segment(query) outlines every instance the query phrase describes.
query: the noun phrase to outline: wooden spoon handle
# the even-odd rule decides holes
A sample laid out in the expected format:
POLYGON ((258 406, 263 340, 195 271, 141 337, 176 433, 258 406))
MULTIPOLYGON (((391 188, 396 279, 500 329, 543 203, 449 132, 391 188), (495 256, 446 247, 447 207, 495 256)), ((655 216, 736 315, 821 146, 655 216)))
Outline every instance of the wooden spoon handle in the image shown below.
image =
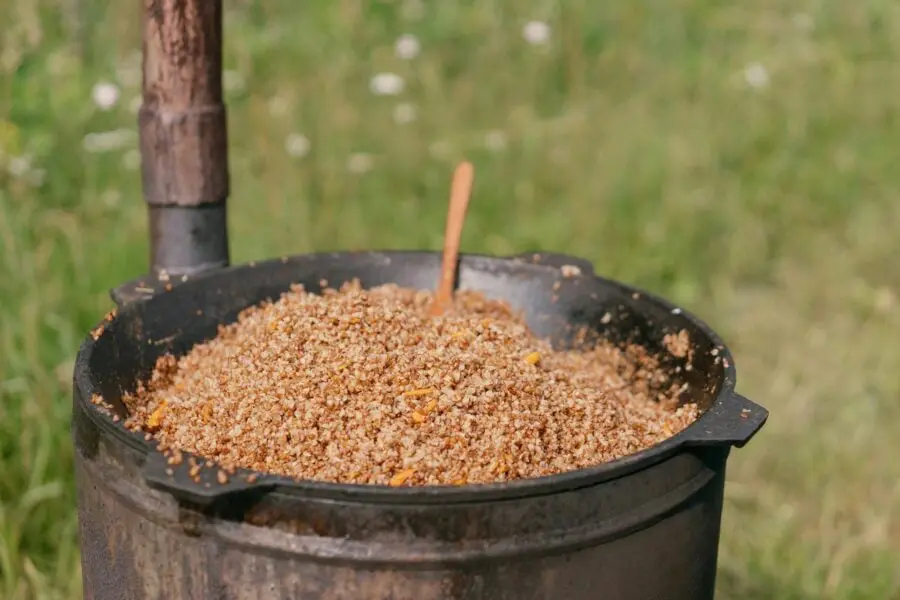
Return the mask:
POLYGON ((474 179, 474 168, 470 162, 464 161, 458 165, 455 170, 452 182, 450 200, 446 225, 440 278, 431 311, 433 315, 441 315, 451 303, 452 299, 462 231, 474 179))

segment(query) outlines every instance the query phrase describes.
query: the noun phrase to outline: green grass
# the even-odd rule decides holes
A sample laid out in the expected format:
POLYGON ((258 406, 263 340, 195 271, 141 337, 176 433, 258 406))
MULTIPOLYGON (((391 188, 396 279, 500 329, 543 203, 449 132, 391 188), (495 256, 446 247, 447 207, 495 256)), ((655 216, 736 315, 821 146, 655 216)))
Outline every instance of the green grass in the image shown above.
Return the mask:
MULTIPOLYGON (((699 313, 721 332, 736 353, 741 391, 772 410, 768 427, 746 448, 732 453, 720 562, 719 599, 900 599, 900 472, 900 264, 896 257, 900 217, 900 8, 889 0, 622 1, 448 0, 421 3, 425 15, 416 19, 412 1, 227 1, 226 63, 242 80, 228 92, 232 184, 231 235, 235 262, 340 247, 440 247, 449 172, 463 155, 476 162, 476 190, 464 237, 465 250, 502 254, 548 248, 589 257, 600 272, 663 294, 699 313), (401 97, 374 97, 368 90, 370 76, 383 71, 400 73, 408 84, 401 97), (522 25, 529 19, 546 20, 554 33, 547 48, 523 42, 522 25), (423 53, 411 62, 393 57, 393 41, 405 32, 419 37, 423 53), (310 138, 310 154, 294 159, 284 149, 291 131, 310 138), (400 101, 416 105, 419 119, 404 126, 393 122, 392 111, 400 101), (753 89, 743 74, 755 62, 767 69, 769 85, 753 89), (354 152, 371 156, 371 170, 354 174, 346 166, 354 152), (490 132, 503 132, 505 148, 489 149, 490 132)), ((109 308, 107 289, 147 268, 146 224, 133 140, 114 152, 88 153, 81 148, 85 134, 134 126, 134 52, 139 49, 138 4, 92 0, 10 0, 12 20, 0 36, 0 598, 77 598, 80 590, 69 424, 71 361, 87 329, 109 308), (103 113, 91 102, 91 87, 99 81, 116 81, 123 93, 117 108, 103 113)))

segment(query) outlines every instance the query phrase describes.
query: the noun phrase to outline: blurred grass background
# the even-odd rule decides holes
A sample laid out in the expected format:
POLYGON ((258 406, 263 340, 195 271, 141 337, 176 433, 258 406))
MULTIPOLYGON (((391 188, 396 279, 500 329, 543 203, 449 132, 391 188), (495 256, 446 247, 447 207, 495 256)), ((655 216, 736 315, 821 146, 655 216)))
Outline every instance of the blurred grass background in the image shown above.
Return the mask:
MULTIPOLYGON (((504 254, 540 248, 590 257, 599 272, 659 292, 699 314, 720 331, 737 355, 741 391, 772 410, 768 426, 731 461, 717 596, 723 599, 900 599, 900 262, 897 257, 900 225, 900 4, 887 0, 693 0, 612 2, 531 0, 353 1, 227 0, 226 5, 226 80, 231 152, 231 234, 235 262, 315 250, 369 248, 440 248, 449 173, 463 155, 476 162, 476 189, 464 237, 464 250, 504 254)), ((146 269, 147 243, 135 123, 140 81, 139 4, 96 0, 6 0, 0 44, 0 598, 80 598, 80 580, 69 430, 71 364, 80 340, 110 306, 106 289, 146 269)))

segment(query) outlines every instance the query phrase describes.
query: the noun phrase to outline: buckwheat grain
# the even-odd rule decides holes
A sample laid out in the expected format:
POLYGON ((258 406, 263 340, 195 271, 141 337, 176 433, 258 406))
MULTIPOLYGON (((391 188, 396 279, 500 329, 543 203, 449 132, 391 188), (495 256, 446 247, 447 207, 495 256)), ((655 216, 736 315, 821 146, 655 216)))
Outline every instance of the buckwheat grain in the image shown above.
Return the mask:
POLYGON ((356 282, 316 295, 295 286, 278 301, 246 309, 235 324, 221 327, 218 336, 180 358, 161 357, 148 384, 123 399, 130 412, 125 426, 154 436, 164 449, 192 452, 233 469, 234 465, 305 479, 361 484, 416 485, 483 483, 535 477, 592 466, 648 448, 683 429, 698 416, 694 404, 675 408, 677 392, 653 359, 639 348, 620 349, 604 342, 590 350, 554 351, 546 341, 536 338, 506 304, 469 292, 457 293, 452 310, 437 319, 426 314, 432 294, 388 285, 364 291, 356 282))

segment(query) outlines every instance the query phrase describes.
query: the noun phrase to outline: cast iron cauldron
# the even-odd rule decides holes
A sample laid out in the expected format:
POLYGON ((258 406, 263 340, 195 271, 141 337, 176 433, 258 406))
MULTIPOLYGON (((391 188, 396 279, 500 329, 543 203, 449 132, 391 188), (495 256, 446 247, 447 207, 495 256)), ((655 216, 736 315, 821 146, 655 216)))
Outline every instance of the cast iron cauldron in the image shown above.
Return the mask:
POLYGON ((144 199, 149 209, 151 257, 149 276, 113 291, 119 312, 85 341, 76 359, 73 423, 84 585, 86 600, 503 599, 707 600, 713 596, 726 460, 731 447, 743 445, 763 425, 768 413, 734 392, 735 373, 730 353, 703 323, 661 300, 618 283, 594 277, 589 263, 568 257, 514 258, 464 257, 460 265, 460 286, 503 298, 524 311, 531 328, 562 346, 573 343, 580 328, 617 341, 633 340, 664 357, 686 385, 686 398, 698 401, 705 412, 693 426, 653 448, 603 466, 544 478, 492 485, 403 489, 305 482, 243 471, 219 485, 216 465, 203 468, 199 484, 187 476, 189 461, 170 467, 151 441, 123 429, 121 394, 148 375, 162 353, 183 354, 200 341, 213 337, 219 324, 233 321, 243 308, 279 294, 297 281, 313 291, 323 277, 334 286, 357 276, 367 286, 390 282, 426 289, 437 281, 440 259, 437 253, 392 252, 312 255, 229 268, 226 209, 229 186, 226 110, 222 99, 222 0, 149 0, 142 3, 143 75, 139 125, 144 199), (688 329, 695 351, 690 366, 666 354, 661 343, 665 332, 688 329), (120 418, 116 421, 90 402, 95 392, 114 405, 120 418), (564 263, 581 266, 582 275, 565 279, 559 270, 564 263))
POLYGON ((460 260, 460 288, 480 290, 523 310, 532 329, 561 346, 573 343, 575 329, 587 327, 604 338, 637 341, 664 358, 688 385, 684 398, 699 402, 704 412, 692 426, 653 448, 595 468, 510 483, 448 487, 403 488, 317 483, 241 471, 223 486, 216 481, 217 467, 204 467, 199 485, 187 477, 188 461, 171 468, 155 446, 97 409, 89 399, 98 392, 124 416, 120 395, 148 374, 162 353, 184 354, 196 343, 213 337, 219 324, 233 321, 242 308, 279 295, 297 281, 316 291, 322 278, 334 286, 358 276, 366 287, 388 282, 429 289, 438 278, 440 254, 420 252, 364 252, 310 255, 209 271, 164 290, 162 282, 126 284, 114 292, 119 312, 83 343, 76 361, 73 421, 85 598, 99 600, 144 599, 510 599, 701 600, 713 598, 726 462, 731 447, 744 445, 765 422, 767 411, 736 394, 734 360, 717 335, 695 317, 650 294, 593 275, 590 263, 559 255, 501 258, 467 255, 460 260), (661 342, 666 332, 687 329, 696 352, 690 366, 665 352, 661 342), (567 278, 560 275, 563 263, 580 266, 582 275, 567 278))

